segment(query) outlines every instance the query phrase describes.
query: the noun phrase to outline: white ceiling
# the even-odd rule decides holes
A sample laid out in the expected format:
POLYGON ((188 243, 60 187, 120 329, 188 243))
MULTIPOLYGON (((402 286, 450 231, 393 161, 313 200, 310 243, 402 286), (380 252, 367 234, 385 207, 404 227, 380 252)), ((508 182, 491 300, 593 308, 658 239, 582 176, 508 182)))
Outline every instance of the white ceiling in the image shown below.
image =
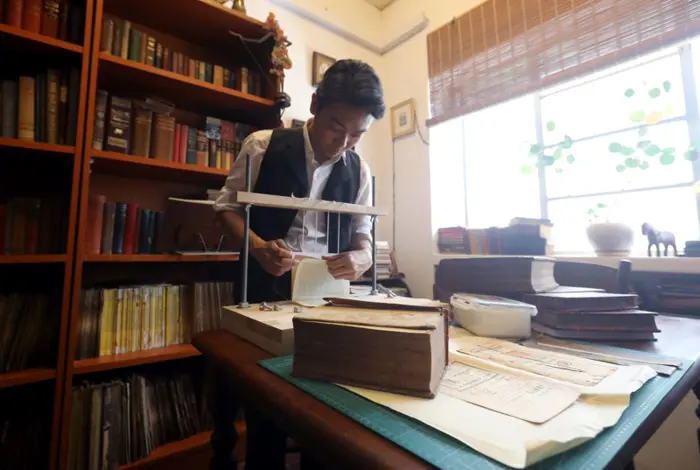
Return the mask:
POLYGON ((393 3, 398 0, 364 0, 364 1, 380 10, 380 11, 384 9, 393 3))

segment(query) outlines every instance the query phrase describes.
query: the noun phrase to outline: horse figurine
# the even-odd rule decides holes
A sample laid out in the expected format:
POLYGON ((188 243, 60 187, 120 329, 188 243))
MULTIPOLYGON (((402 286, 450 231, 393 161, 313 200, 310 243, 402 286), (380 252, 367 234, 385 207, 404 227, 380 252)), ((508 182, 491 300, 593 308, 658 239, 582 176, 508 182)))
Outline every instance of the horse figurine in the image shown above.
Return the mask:
POLYGON ((642 223, 642 234, 647 236, 649 244, 648 245, 648 256, 652 257, 652 246, 656 246, 657 257, 660 257, 660 244, 664 245, 664 256, 668 256, 668 249, 670 245, 673 248, 674 256, 677 256, 677 250, 675 237, 673 233, 666 231, 658 231, 648 223, 642 223))

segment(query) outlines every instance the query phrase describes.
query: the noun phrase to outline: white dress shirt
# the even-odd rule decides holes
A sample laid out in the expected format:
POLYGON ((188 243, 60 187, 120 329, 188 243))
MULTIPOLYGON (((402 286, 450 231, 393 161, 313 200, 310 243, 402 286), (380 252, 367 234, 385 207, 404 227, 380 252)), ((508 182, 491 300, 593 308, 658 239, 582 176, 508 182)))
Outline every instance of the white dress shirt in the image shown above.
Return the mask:
MULTIPOLYGON (((213 203, 215 211, 235 211, 243 216, 242 208, 234 202, 236 192, 245 190, 246 156, 250 155, 252 184, 251 189, 255 187, 262 160, 270 142, 272 130, 262 130, 251 134, 245 140, 217 200, 213 203)), ((284 240, 293 252, 328 253, 326 213, 322 212, 299 210, 284 240)), ((347 157, 343 154, 320 164, 316 159, 310 142, 307 122, 303 129, 308 181, 310 189, 307 198, 321 200, 322 194, 335 163, 347 157)), ((361 165, 358 194, 354 203, 362 205, 372 205, 371 196, 371 176, 368 164, 360 158, 361 165)), ((371 237, 371 217, 364 215, 352 215, 351 234, 359 233, 371 237)))

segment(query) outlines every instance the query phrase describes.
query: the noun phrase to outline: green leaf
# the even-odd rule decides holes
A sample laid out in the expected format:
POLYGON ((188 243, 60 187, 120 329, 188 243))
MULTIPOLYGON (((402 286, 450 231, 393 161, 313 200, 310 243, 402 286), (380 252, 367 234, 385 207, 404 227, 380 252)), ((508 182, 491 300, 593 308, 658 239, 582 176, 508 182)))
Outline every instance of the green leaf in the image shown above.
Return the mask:
POLYGON ((563 151, 561 147, 557 147, 554 153, 554 158, 555 160, 559 160, 562 156, 563 151))
POLYGON ((625 165, 622 165, 620 164, 616 166, 616 171, 620 173, 624 172, 626 169, 625 165))
POLYGON ((631 88, 629 88, 625 91, 624 95, 629 98, 630 98, 635 95, 635 90, 631 88))
POLYGON ((651 145, 651 141, 649 140, 642 140, 637 143, 637 148, 642 149, 643 149, 651 145))
POLYGON ((656 155, 661 152, 661 150, 657 145, 653 144, 651 144, 644 149, 644 153, 649 156, 653 156, 656 155))
POLYGON ((635 111, 631 112, 629 116, 632 121, 635 122, 642 122, 646 119, 646 115, 644 111, 642 110, 638 110, 640 111, 635 111))
POLYGON ((570 136, 566 135, 565 134, 563 142, 560 144, 563 149, 569 149, 572 147, 573 143, 573 142, 570 136))
POLYGON ((693 161, 697 160, 700 155, 699 155, 698 151, 693 149, 688 151, 684 153, 684 158, 689 161, 693 161))
POLYGON ((629 158, 625 160, 625 165, 629 168, 635 168, 639 166, 639 159, 633 158, 629 158))
POLYGON ((667 154, 671 154, 675 152, 676 151, 675 147, 667 147, 669 148, 664 148, 662 151, 662 153, 667 154))
POLYGON ((648 131, 648 130, 647 126, 641 126, 638 131, 638 135, 639 137, 643 137, 647 135, 648 131))
POLYGON ((641 170, 645 170, 649 168, 649 164, 648 161, 644 161, 640 163, 639 167, 641 170))
POLYGON ((671 89, 671 82, 667 80, 668 81, 664 81, 662 85, 664 90, 668 93, 671 89))
POLYGON ((537 144, 532 144, 530 147, 530 155, 533 156, 539 155, 542 151, 542 147, 541 145, 536 143, 537 144))
POLYGON ((555 171, 558 175, 559 174, 563 173, 563 169, 558 167, 556 169, 555 167, 555 171))
POLYGON ((661 94, 661 90, 658 88, 651 88, 653 89, 649 90, 649 96, 652 98, 658 98, 661 94))
POLYGON ((634 154, 635 152, 635 150, 633 148, 625 146, 623 146, 623 148, 621 150, 622 155, 626 156, 630 156, 634 154))
POLYGON ((575 162, 575 158, 574 155, 570 154, 567 157, 567 162, 571 164, 573 164, 575 162))
POLYGON ((596 206, 597 208, 602 209, 607 207, 607 205, 603 203, 597 203, 596 206))
POLYGON ((551 121, 551 120, 547 122, 546 125, 547 130, 551 132, 555 130, 555 125, 554 121, 551 121))
POLYGON ((523 165, 520 169, 520 173, 524 175, 528 175, 532 173, 533 169, 532 167, 527 165, 523 165))
POLYGON ((662 165, 671 165, 675 160, 675 156, 671 154, 667 154, 665 153, 661 155, 660 160, 659 160, 662 165))
POLYGON ((621 152, 622 148, 622 146, 620 143, 614 142, 610 144, 609 144, 608 148, 610 152, 614 153, 618 153, 621 152))
POLYGON ((543 155, 539 158, 538 167, 542 167, 551 166, 554 162, 555 160, 553 156, 543 155))

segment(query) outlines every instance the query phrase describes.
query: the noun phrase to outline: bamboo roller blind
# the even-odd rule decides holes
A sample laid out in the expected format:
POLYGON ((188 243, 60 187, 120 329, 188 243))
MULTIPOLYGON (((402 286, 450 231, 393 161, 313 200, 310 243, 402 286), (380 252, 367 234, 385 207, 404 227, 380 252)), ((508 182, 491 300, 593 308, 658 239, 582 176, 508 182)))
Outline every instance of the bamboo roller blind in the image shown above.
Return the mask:
POLYGON ((579 76, 690 37, 700 33, 700 0, 487 0, 479 6, 429 34, 427 38, 431 113, 430 125, 454 118, 556 83, 579 76))

